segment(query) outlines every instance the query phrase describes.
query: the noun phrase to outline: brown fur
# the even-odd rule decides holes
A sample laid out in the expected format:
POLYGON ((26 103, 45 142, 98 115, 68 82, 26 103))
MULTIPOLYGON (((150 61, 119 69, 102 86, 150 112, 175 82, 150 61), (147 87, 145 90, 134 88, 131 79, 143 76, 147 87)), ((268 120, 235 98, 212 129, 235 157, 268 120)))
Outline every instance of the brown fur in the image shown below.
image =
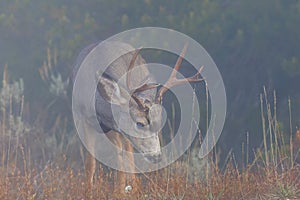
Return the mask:
MULTIPOLYGON (((124 168, 124 162, 129 163, 130 169, 131 172, 135 171, 133 154, 128 154, 132 156, 128 157, 127 155, 126 160, 123 160, 122 151, 123 150, 130 152, 134 152, 133 146, 132 145, 129 140, 124 137, 119 133, 115 131, 111 131, 106 134, 108 138, 120 151, 117 158, 118 160, 119 169, 123 170, 124 168)), ((133 189, 130 193, 137 193, 139 190, 138 185, 139 187, 139 181, 137 177, 134 173, 127 173, 121 171, 117 171, 115 177, 116 178, 114 182, 114 193, 118 195, 119 196, 121 195, 126 196, 125 189, 126 185, 131 185, 133 189)), ((96 160, 92 155, 92 154, 87 151, 86 152, 85 165, 85 169, 87 181, 87 192, 90 196, 92 193, 94 175, 96 170, 96 160)), ((89 141, 93 141, 92 139, 89 141)))

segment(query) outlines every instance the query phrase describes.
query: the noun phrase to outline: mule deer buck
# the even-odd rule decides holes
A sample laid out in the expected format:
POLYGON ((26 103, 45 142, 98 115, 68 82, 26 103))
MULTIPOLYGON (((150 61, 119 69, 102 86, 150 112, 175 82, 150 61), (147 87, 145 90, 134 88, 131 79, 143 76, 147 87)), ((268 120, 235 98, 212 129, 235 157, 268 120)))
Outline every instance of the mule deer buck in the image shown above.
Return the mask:
MULTIPOLYGON (((168 80, 165 84, 160 86, 156 84, 153 76, 149 71, 146 63, 140 54, 140 49, 135 49, 130 45, 123 43, 118 43, 116 51, 122 52, 122 49, 126 49, 127 54, 124 54, 109 65, 99 78, 97 77, 98 83, 95 98, 95 108, 98 122, 107 136, 118 148, 133 152, 134 150, 143 154, 143 157, 153 163, 158 163, 161 159, 161 149, 159 135, 162 117, 162 110, 161 106, 164 93, 170 88, 176 85, 191 82, 199 82, 203 80, 199 78, 202 68, 192 77, 181 79, 176 78, 177 71, 179 70, 184 55, 187 49, 187 44, 183 49, 168 80), (111 109, 112 105, 116 106, 125 111, 128 106, 131 118, 126 131, 122 130, 118 125, 115 118, 121 117, 113 114, 111 109), (132 136, 133 134, 128 134, 128 131, 142 138, 132 136), (126 74, 126 78, 122 81, 121 77, 126 74)), ((89 189, 93 184, 93 177, 95 173, 96 160, 89 152, 85 160, 85 168, 89 189)), ((73 77, 75 77, 79 67, 85 58, 98 44, 93 44, 82 51, 79 56, 76 66, 73 73, 73 77)), ((119 184, 121 188, 125 188, 126 178, 124 172, 120 177, 119 184)), ((119 163, 123 163, 122 156, 118 156, 119 163)), ((132 156, 128 161, 133 163, 134 160, 132 156)), ((133 164, 131 169, 134 170, 133 164)), ((132 173, 133 180, 135 179, 132 173)))

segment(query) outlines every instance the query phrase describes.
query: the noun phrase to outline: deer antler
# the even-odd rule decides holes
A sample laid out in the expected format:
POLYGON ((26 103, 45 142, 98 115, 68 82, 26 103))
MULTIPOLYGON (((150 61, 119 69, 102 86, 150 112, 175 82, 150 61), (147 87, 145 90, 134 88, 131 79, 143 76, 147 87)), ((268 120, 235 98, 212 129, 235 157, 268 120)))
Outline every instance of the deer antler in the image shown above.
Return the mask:
POLYGON ((156 103, 161 103, 162 101, 163 95, 167 90, 176 85, 177 85, 189 82, 199 82, 205 80, 203 79, 199 79, 199 75, 200 75, 203 69, 203 66, 199 69, 195 75, 187 78, 181 79, 176 78, 176 75, 180 67, 184 56, 187 50, 188 44, 185 44, 185 45, 179 57, 178 58, 173 70, 169 78, 165 84, 163 85, 162 86, 157 94, 156 99, 156 103))
POLYGON ((135 101, 138 105, 139 107, 144 108, 145 108, 144 104, 137 98, 136 93, 144 91, 150 89, 156 88, 160 85, 156 84, 145 84, 141 86, 140 87, 133 90, 131 87, 131 71, 134 67, 134 65, 138 55, 142 48, 140 48, 136 50, 135 51, 130 62, 128 69, 126 80, 127 87, 132 94, 131 96, 135 101))
MULTIPOLYGON (((199 79, 199 75, 200 75, 203 69, 203 66, 199 69, 195 75, 187 78, 181 79, 177 79, 176 75, 180 67, 184 56, 187 50, 188 45, 186 43, 179 57, 178 58, 173 70, 169 78, 166 83, 162 86, 158 92, 156 97, 155 102, 161 104, 163 96, 163 95, 167 90, 176 85, 183 84, 189 82, 199 82, 205 80, 203 79, 199 79)), ((142 48, 138 48, 134 53, 129 65, 126 80, 127 86, 129 90, 132 90, 130 81, 131 79, 131 71, 134 67, 135 62, 138 55, 142 48)), ((135 96, 135 93, 144 91, 146 90, 155 88, 159 86, 159 84, 145 84, 140 87, 136 89, 132 92, 132 97, 136 102, 139 106, 144 107, 142 102, 135 96)))
POLYGON ((139 55, 139 53, 141 50, 141 48, 137 49, 136 49, 130 62, 128 69, 128 71, 126 79, 126 83, 129 90, 131 90, 131 81, 130 83, 131 77, 131 71, 133 68, 138 55, 139 55))

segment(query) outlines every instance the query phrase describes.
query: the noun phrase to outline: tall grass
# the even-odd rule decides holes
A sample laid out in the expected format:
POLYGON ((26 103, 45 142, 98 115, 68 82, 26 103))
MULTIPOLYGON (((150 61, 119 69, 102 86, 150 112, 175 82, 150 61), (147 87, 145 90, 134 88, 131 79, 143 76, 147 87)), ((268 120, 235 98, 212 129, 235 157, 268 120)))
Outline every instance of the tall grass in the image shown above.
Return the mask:
MULTIPOLYGON (((1 105, 0 141, 1 145, 0 152, 0 199, 136 199, 265 199, 293 199, 300 198, 300 172, 299 159, 300 135, 298 139, 293 135, 291 113, 293 111, 291 101, 288 102, 290 127, 289 133, 284 133, 281 129, 277 118, 276 93, 274 92, 271 102, 265 91, 260 97, 263 141, 261 148, 255 151, 255 159, 249 162, 249 138, 251 134, 247 134, 246 144, 242 144, 243 158, 245 164, 242 168, 238 167, 237 163, 233 154, 229 153, 226 164, 220 170, 219 165, 219 153, 216 148, 212 153, 202 160, 198 158, 199 145, 202 141, 200 128, 197 140, 184 156, 166 168, 150 173, 138 174, 140 184, 135 193, 130 192, 124 196, 122 191, 115 191, 118 185, 117 172, 100 165, 92 192, 92 196, 87 196, 86 191, 87 185, 83 171, 82 159, 77 157, 83 157, 82 148, 76 138, 71 139, 64 127, 65 120, 58 116, 50 131, 29 122, 24 118, 24 112, 31 112, 26 109, 26 99, 23 94, 24 87, 22 81, 10 81, 7 67, 5 67, 2 84, 0 101, 1 105), (64 143, 56 141, 55 134, 59 134, 64 143)), ((41 70, 40 73, 44 73, 44 78, 55 85, 56 79, 46 75, 46 72, 41 70)), ((174 135, 174 120, 170 120, 169 124, 172 138, 174 135)), ((44 67, 49 72, 51 63, 56 63, 49 58, 44 67)), ((52 92, 63 92, 53 89, 52 92)))

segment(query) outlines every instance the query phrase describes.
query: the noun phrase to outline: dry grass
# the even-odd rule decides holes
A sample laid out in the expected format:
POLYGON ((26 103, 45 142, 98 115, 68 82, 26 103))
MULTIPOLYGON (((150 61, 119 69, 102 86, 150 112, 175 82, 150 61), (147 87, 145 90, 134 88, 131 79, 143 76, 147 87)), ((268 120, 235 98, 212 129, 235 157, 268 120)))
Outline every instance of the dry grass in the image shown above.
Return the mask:
MULTIPOLYGON (((30 126, 23 121, 24 98, 19 84, 9 84, 6 71, 3 78, 3 88, 1 92, 0 151, 0 199, 114 199, 205 199, 209 200, 230 199, 300 199, 300 167, 299 163, 300 131, 292 131, 287 142, 286 135, 279 129, 276 113, 276 95, 274 94, 274 106, 271 110, 271 105, 265 95, 261 95, 261 102, 263 130, 263 146, 255 152, 255 160, 248 164, 249 144, 243 149, 247 161, 243 169, 238 169, 233 155, 232 154, 221 172, 218 167, 218 161, 213 160, 211 156, 200 161, 194 152, 198 152, 199 148, 195 147, 188 152, 186 156, 167 167, 155 172, 138 175, 139 181, 139 188, 133 188, 136 192, 123 195, 123 191, 117 191, 113 188, 118 188, 117 175, 116 171, 100 166, 95 179, 95 184, 91 192, 87 194, 87 187, 82 162, 83 154, 79 147, 79 142, 75 140, 71 145, 62 145, 52 137, 48 136, 43 128, 30 126), (72 160, 72 152, 76 155, 72 160)), ((52 131, 71 143, 64 128, 60 128, 63 120, 59 116, 52 131)), ((212 155, 218 155, 214 151, 212 155)), ((289 103, 289 111, 291 107, 289 103)))
MULTIPOLYGON (((115 175, 114 171, 110 170, 99 169, 100 173, 96 178, 94 187, 92 193, 92 199, 172 199, 291 199, 299 198, 300 192, 300 170, 299 166, 287 169, 283 173, 274 167, 269 168, 259 167, 254 170, 248 170, 240 172, 230 164, 227 167, 225 172, 221 173, 211 166, 209 178, 208 180, 199 179, 187 180, 187 174, 182 168, 187 166, 180 163, 175 163, 172 166, 162 170, 144 175, 139 175, 141 183, 138 193, 121 196, 122 191, 119 192, 114 190, 114 185, 115 175)), ((53 163, 48 163, 42 171, 33 169, 29 169, 25 172, 21 169, 7 174, 8 169, 1 167, 0 184, 0 199, 87 199, 85 178, 81 171, 75 170, 68 167, 62 168, 53 163)), ((15 166, 8 166, 11 168, 15 166)))

